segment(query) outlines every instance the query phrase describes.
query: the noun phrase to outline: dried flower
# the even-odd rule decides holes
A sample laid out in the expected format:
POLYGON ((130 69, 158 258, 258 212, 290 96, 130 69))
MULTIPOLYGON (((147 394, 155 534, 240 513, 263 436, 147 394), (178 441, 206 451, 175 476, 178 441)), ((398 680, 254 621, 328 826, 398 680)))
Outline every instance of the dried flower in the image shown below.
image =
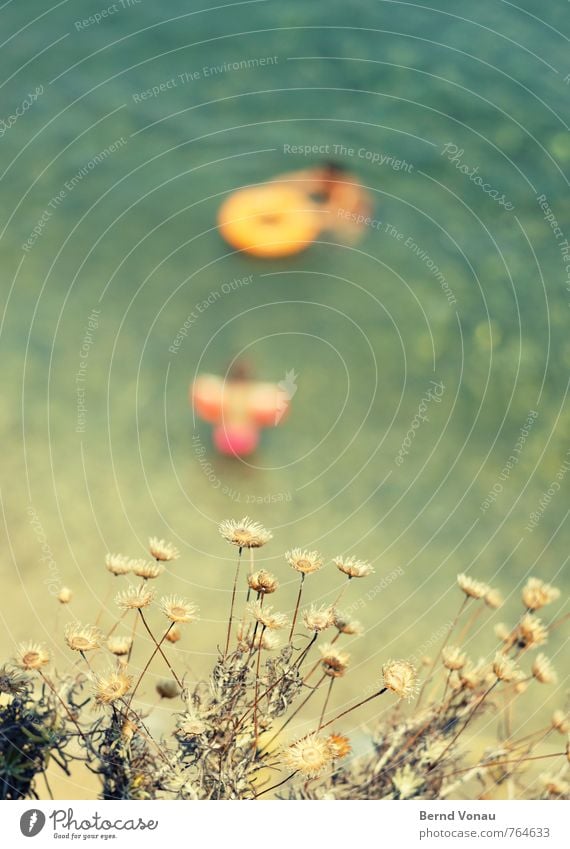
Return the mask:
POLYGON ((331 762, 333 755, 328 739, 313 733, 292 744, 284 753, 284 759, 288 766, 296 771, 300 771, 307 777, 315 777, 331 762))
POLYGON ((334 624, 334 611, 332 607, 322 606, 318 608, 312 604, 309 609, 303 613, 303 620, 307 629, 314 632, 319 632, 325 630, 334 624))
POLYGON ((203 721, 196 717, 188 714, 187 716, 183 717, 182 721, 177 730, 178 734, 183 736, 192 738, 201 735, 207 730, 207 726, 203 721))
POLYGON ((570 784, 566 781, 558 776, 555 776, 551 774, 544 773, 539 776, 539 780, 548 794, 554 797, 566 797, 570 791, 570 784))
POLYGON ((150 605, 154 597, 154 590, 149 588, 146 584, 142 584, 138 586, 129 586, 128 589, 117 594, 115 598, 115 602, 122 610, 137 609, 141 609, 150 605))
POLYGON ((343 573, 347 575, 349 579, 354 578, 366 577, 374 573, 372 565, 365 561, 359 560, 354 557, 338 557, 333 559, 333 561, 339 570, 343 573))
POLYGON ((516 637, 518 646, 522 648, 529 648, 543 644, 547 641, 548 635, 548 630, 539 619, 529 612, 522 617, 516 630, 516 637))
POLYGON ((90 625, 82 626, 78 623, 70 623, 65 629, 64 635, 67 644, 72 650, 81 652, 92 651, 100 647, 102 637, 98 629, 90 625))
POLYGON ((494 627, 494 632, 498 639, 503 642, 507 642, 510 640, 512 633, 508 626, 504 623, 497 623, 494 627))
POLYGON ((256 592, 264 594, 270 594, 274 592, 278 589, 279 584, 274 575, 264 570, 261 570, 248 575, 248 586, 256 592))
POLYGON ((318 551, 301 550, 299 547, 285 553, 285 558, 290 565, 297 571, 304 575, 313 573, 321 569, 323 565, 323 559, 318 551))
POLYGON ((550 661, 543 653, 537 655, 532 665, 532 674, 535 679, 541 683, 548 684, 556 684, 558 679, 555 671, 550 661))
POLYGON ((160 608, 162 612, 171 622, 180 623, 188 623, 197 619, 198 609, 196 605, 179 596, 171 595, 160 599, 160 608))
POLYGON ((180 640, 182 635, 179 627, 176 625, 169 629, 166 635, 166 640, 173 644, 174 644, 180 640))
POLYGON ((500 608, 504 604, 503 599, 501 593, 497 589, 489 588, 486 593, 484 597, 485 604, 492 609, 496 609, 500 608))
POLYGON ((159 577, 164 572, 164 567, 161 563, 140 559, 131 561, 131 570, 136 576, 147 580, 159 577))
POLYGON ((526 608, 533 611, 541 608, 546 605, 555 601, 560 597, 560 590, 548 584, 537 578, 531 577, 528 580, 522 591, 522 601, 526 608))
POLYGON ((110 704, 119 699, 123 698, 128 691, 132 683, 132 677, 122 670, 110 669, 107 673, 96 677, 95 688, 95 696, 97 703, 101 705, 110 704))
POLYGON ((38 670, 49 663, 50 657, 49 653, 45 647, 41 644, 30 641, 19 645, 16 652, 15 659, 16 664, 20 667, 27 670, 38 670))
POLYGON ((334 733, 331 733, 328 738, 328 742, 333 758, 338 759, 346 757, 351 751, 351 747, 349 739, 345 736, 334 733))
POLYGON ((325 674, 332 678, 342 677, 345 674, 350 656, 349 654, 338 649, 333 644, 329 643, 320 647, 322 669, 325 674))
POLYGON ((410 662, 403 660, 389 660, 382 668, 383 681, 384 687, 396 694, 402 699, 411 699, 417 691, 417 673, 415 667, 410 662))
POLYGON ((162 680, 159 680, 154 687, 161 698, 169 699, 173 699, 177 697, 179 693, 179 689, 177 683, 171 679, 166 679, 162 680))
POLYGON ((237 639, 240 646, 249 649, 273 651, 279 647, 280 643, 279 637, 271 631, 264 628, 257 630, 250 625, 245 626, 241 622, 237 632, 237 639))
POLYGON ((225 520, 219 526, 219 533, 230 543, 241 548, 259 548, 266 544, 272 537, 272 533, 266 529, 260 524, 251 520, 246 516, 241 521, 229 520, 225 520))
POLYGON ((346 615, 335 610, 333 618, 333 623, 340 633, 345 635, 356 636, 362 635, 364 630, 360 622, 351 619, 346 615))
POLYGON ((163 539, 159 539, 156 537, 149 537, 149 551, 151 555, 155 560, 160 561, 167 562, 175 560, 180 557, 180 551, 171 543, 167 542, 163 539))
POLYGON ((558 731, 562 734, 567 734, 570 730, 570 717, 561 710, 557 708, 554 712, 551 720, 552 728, 558 731))
POLYGON ((524 677, 514 662, 501 653, 497 653, 493 662, 492 669, 497 679, 506 683, 515 682, 524 677))
POLYGON ((248 611, 253 618, 265 628, 271 630, 277 630, 284 628, 288 625, 288 620, 285 614, 274 612, 272 606, 263 606, 258 601, 248 604, 248 611))
POLYGON ((424 778, 414 771, 410 765, 406 764, 405 766, 400 768, 395 771, 392 777, 392 783, 397 793, 399 799, 410 799, 415 795, 424 782, 424 778))
POLYGON ((131 572, 131 560, 127 557, 123 555, 110 553, 106 555, 105 563, 107 570, 116 576, 124 575, 131 572))
POLYGON ((461 684, 467 689, 474 690, 489 683, 491 671, 487 663, 481 658, 475 665, 468 661, 465 666, 461 671, 460 676, 461 684))
POLYGON ((60 590, 57 597, 58 601, 62 604, 68 604, 71 600, 73 593, 68 587, 64 586, 60 590))
POLYGON ((460 589, 469 597, 476 599, 484 598, 491 589, 485 584, 469 577, 463 573, 462 573, 457 576, 457 582, 460 589))
POLYGON ((456 671, 462 669, 466 661, 466 654, 459 648, 455 646, 448 646, 442 650, 442 659, 444 667, 451 671, 451 670, 456 671))
POLYGON ((117 657, 123 657, 129 654, 131 649, 133 640, 130 636, 110 636, 107 640, 106 644, 109 651, 117 657))

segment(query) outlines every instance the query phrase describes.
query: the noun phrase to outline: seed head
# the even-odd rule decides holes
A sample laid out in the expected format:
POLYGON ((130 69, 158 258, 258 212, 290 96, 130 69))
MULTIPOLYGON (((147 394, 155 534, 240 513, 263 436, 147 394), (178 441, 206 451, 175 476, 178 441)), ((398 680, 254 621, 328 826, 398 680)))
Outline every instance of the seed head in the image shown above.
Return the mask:
POLYGON ((219 526, 219 532, 228 542, 240 548, 259 548, 266 544, 272 537, 272 533, 266 529, 260 524, 251 520, 246 516, 241 521, 229 520, 225 520, 219 526))
POLYGON ((171 679, 166 679, 157 681, 155 689, 161 698, 169 699, 173 699, 177 697, 179 693, 179 689, 177 683, 171 679))
POLYGON ((374 568, 366 561, 360 560, 354 557, 338 557, 333 559, 333 561, 339 570, 350 578, 357 578, 366 577, 374 573, 374 568))
POLYGON ((64 586, 60 590, 57 597, 58 601, 62 604, 68 604, 71 600, 73 594, 70 588, 64 586))
POLYGON ((503 654, 497 653, 493 662, 493 671, 497 679, 506 683, 516 682, 520 680, 523 676, 521 672, 513 661, 508 658, 503 654))
POLYGON ((556 684, 558 679, 555 671, 550 661, 545 655, 541 653, 535 659, 532 666, 532 675, 538 682, 546 684, 556 684))
POLYGON ((328 738, 328 742, 333 758, 338 759, 346 757, 351 751, 351 747, 349 739, 346 736, 333 733, 328 738))
POLYGON ((443 664, 446 669, 456 671, 462 669, 466 661, 466 654, 459 648, 455 646, 448 646, 442 650, 442 658, 443 664))
POLYGON ((83 626, 78 623, 70 623, 65 629, 64 635, 66 643, 72 650, 81 652, 92 651, 100 647, 102 637, 98 629, 91 625, 83 626))
POLYGON ((390 660, 382 667, 383 683, 386 688, 397 695, 401 699, 411 699, 417 691, 417 673, 415 667, 410 662, 403 660, 390 660))
POLYGON ((16 665, 26 670, 38 670, 49 663, 50 657, 49 653, 44 645, 30 641, 26 643, 22 643, 18 646, 15 657, 16 665))
POLYGON ((160 603, 160 608, 162 612, 171 622, 178 623, 188 623, 194 621, 198 618, 198 609, 196 605, 179 596, 172 595, 161 598, 160 603))
POLYGON ((463 573, 462 573, 457 576, 457 582, 459 587, 468 597, 476 599, 484 598, 491 589, 485 584, 469 577, 463 573))
POLYGON ((321 569, 323 565, 323 559, 318 551, 301 550, 299 547, 285 553, 285 558, 292 568, 304 575, 313 573, 321 569))
POLYGON ((176 625, 169 629, 166 635, 166 640, 171 643, 174 644, 180 640, 182 635, 181 634, 181 629, 176 625))
POLYGON ((164 566, 159 562, 148 561, 143 559, 131 560, 131 570, 133 574, 145 580, 153 579, 158 577, 164 572, 164 566))
POLYGON ((503 599, 501 593, 497 589, 489 588, 484 597, 485 604, 492 609, 496 609, 500 608, 504 604, 503 599))
POLYGON ((131 560, 124 555, 110 553, 106 555, 105 564, 108 571, 117 576, 128 574, 131 572, 131 560))
POLYGON ((334 645, 329 643, 324 645, 319 648, 321 655, 321 663, 323 672, 328 676, 332 678, 343 677, 347 669, 350 656, 349 654, 338 649, 334 645))
POLYGON ((560 597, 560 590, 548 584, 537 578, 529 578, 522 591, 522 599, 524 606, 528 609, 533 611, 541 608, 546 605, 555 601, 560 597))
POLYGON ((126 695, 132 683, 132 677, 122 670, 109 669, 107 673, 97 676, 95 684, 95 698, 97 703, 101 705, 111 704, 126 695))
POLYGON ((392 777, 392 783, 399 799, 408 799, 412 798, 423 784, 424 780, 419 774, 415 772, 409 764, 406 765, 396 770, 392 777))
POLYGON ((132 638, 129 636, 110 636, 107 640, 106 644, 109 651, 117 657, 123 657, 129 654, 132 646, 132 638))
POLYGON ((567 734, 570 730, 570 717, 561 710, 557 708, 554 712, 551 720, 552 728, 558 731, 562 734, 567 734))
POLYGON ((474 690, 489 683, 491 674, 489 665, 481 658, 476 664, 467 661, 466 666, 461 670, 460 677, 461 683, 467 690, 474 690))
POLYGON ((316 777, 331 762, 333 755, 328 738, 318 736, 318 734, 314 733, 299 740, 284 751, 284 759, 289 767, 302 773, 307 777, 316 777))
POLYGON ((270 594, 274 592, 278 589, 279 584, 274 575, 264 570, 261 570, 248 575, 248 586, 256 592, 264 594, 270 594))
POLYGON ((250 649, 272 651, 278 648, 280 644, 279 638, 274 632, 264 628, 255 630, 251 625, 244 626, 242 622, 238 627, 237 636, 238 642, 244 649, 250 649))
POLYGON ((507 642, 510 640, 512 633, 508 626, 504 623, 500 622, 502 623, 497 623, 494 627, 494 632, 498 639, 503 642, 507 642))
POLYGON ((150 605, 154 597, 154 590, 150 589, 147 585, 143 584, 137 586, 129 586, 128 589, 118 593, 115 598, 115 602, 122 610, 137 609, 141 609, 150 605))
POLYGON ((521 619, 516 631, 516 635, 518 646, 522 648, 530 648, 546 643, 548 636, 548 629, 543 624, 540 619, 530 613, 526 613, 521 619))
POLYGON ((259 623, 265 628, 271 630, 278 630, 284 628, 288 625, 288 619, 283 613, 273 612, 272 606, 262 606, 261 603, 256 601, 249 604, 248 609, 249 614, 259 623))
POLYGON ((307 629, 314 632, 319 632, 325 630, 334 624, 334 611, 332 607, 322 606, 318 608, 314 605, 311 606, 303 615, 303 621, 307 629))
POLYGON ((346 615, 335 610, 334 613, 333 623, 340 633, 352 636, 358 636, 362 635, 364 630, 360 622, 351 619, 346 615))
POLYGON ((157 561, 169 562, 177 559, 181 556, 179 550, 171 543, 156 537, 149 537, 149 551, 152 557, 157 561))

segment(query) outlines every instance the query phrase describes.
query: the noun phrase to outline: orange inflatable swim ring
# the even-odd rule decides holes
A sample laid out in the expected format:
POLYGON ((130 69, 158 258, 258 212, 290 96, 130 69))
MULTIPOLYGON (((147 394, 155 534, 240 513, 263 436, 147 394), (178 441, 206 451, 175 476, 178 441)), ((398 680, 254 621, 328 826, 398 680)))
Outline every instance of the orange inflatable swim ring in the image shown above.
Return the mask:
POLYGON ((228 197, 220 208, 218 215, 218 225, 223 238, 233 247, 253 255, 266 258, 288 256, 302 251, 314 241, 322 228, 322 221, 317 209, 306 193, 286 184, 271 183, 239 190, 228 197))

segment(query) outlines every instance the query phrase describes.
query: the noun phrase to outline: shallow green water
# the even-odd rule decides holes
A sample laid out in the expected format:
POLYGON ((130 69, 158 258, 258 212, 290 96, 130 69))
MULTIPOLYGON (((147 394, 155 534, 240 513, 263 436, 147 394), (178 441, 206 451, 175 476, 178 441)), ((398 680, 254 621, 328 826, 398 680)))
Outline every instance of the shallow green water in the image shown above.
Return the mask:
MULTIPOLYGON (((280 605, 292 608, 295 587, 279 557, 293 544, 320 548, 329 556, 348 551, 374 562, 378 576, 346 598, 367 626, 370 640, 352 646, 365 674, 386 655, 421 653, 458 605, 454 575, 464 570, 512 593, 532 573, 568 586, 561 573, 567 557, 568 433, 569 291, 560 242, 536 200, 542 194, 568 236, 568 56, 566 3, 441 3, 441 9, 394 2, 250 2, 208 9, 174 0, 163 6, 146 0, 84 27, 75 23, 102 9, 93 3, 6 3, 1 10, 4 70, 2 113, 5 122, 35 87, 44 86, 30 109, 2 134, 2 296, 5 312, 0 341, 4 378, 2 492, 7 528, 4 643, 31 635, 50 637, 54 605, 46 579, 74 586, 79 616, 89 617, 104 591, 103 556, 108 549, 141 554, 149 532, 173 538, 185 552, 167 586, 195 597, 213 628, 196 629, 197 650, 210 653, 228 602, 232 556, 216 533, 217 521, 247 513, 274 529, 275 541, 262 552, 285 586, 280 605), (324 239, 293 259, 261 262, 229 251, 214 228, 217 207, 229 191, 319 159, 288 153, 288 145, 329 146, 327 155, 351 167, 375 196, 377 225, 353 248, 324 239), (224 371, 232 357, 247 353, 262 379, 281 380, 294 369, 298 386, 286 424, 264 435, 260 451, 248 464, 221 460, 211 454, 208 427, 196 429, 211 469, 198 450, 186 390, 195 370, 224 371), (221 293, 196 320, 176 355, 168 350, 188 315, 213 292, 221 293), (432 380, 444 386, 416 431, 411 425, 432 380), (476 172, 512 209, 505 208, 456 166, 476 172), (538 412, 519 451, 515 447, 531 410, 538 412), (561 484, 543 511, 538 502, 553 482, 561 484), (410 427, 414 436, 401 464, 395 461, 410 427), (251 275, 252 281, 226 294, 224 284, 251 275), (379 154, 406 161, 403 167, 373 161, 379 154), (443 151, 447 143, 462 152, 454 163, 443 151), (378 580, 395 569, 398 577, 387 587, 378 580), (537 527, 524 528, 538 509, 537 527), (494 486, 497 501, 483 505, 494 486), (514 450, 517 462, 502 472, 514 450), (78 423, 78 400, 87 410, 78 423)), ((333 568, 312 585, 312 598, 331 599, 339 583, 333 568)), ((551 652, 560 651, 563 637, 558 631, 551 652)))

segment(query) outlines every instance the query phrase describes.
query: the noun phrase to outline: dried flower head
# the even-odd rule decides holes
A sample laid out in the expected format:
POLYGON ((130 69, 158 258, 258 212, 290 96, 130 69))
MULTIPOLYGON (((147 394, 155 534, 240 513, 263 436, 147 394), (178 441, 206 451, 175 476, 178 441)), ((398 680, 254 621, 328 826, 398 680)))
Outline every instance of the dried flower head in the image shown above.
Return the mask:
POLYGON ((155 688, 160 697, 166 699, 175 699, 179 694, 179 689, 176 681, 169 679, 163 679, 165 680, 160 680, 156 683, 155 688))
MULTIPOLYGON (((467 661, 465 667, 461 670, 460 677, 461 683, 467 690, 474 690, 480 687, 486 686, 489 682, 491 677, 491 670, 488 664, 482 658, 475 664, 467 661)), ((493 674, 493 680, 496 678, 493 674)))
POLYGON ((19 645, 16 652, 15 659, 16 665, 27 670, 38 670, 49 663, 50 657, 49 653, 44 645, 30 641, 19 645))
POLYGON ((466 662, 466 654, 459 647, 453 646, 447 646, 442 651, 442 658, 443 664, 446 669, 456 671, 462 669, 466 662))
POLYGON ((396 770, 392 777, 392 783, 399 799, 409 799, 416 795, 417 792, 424 782, 424 778, 414 771, 411 765, 408 764, 396 770))
POLYGON ((128 574, 131 572, 131 560, 127 557, 123 555, 110 553, 106 555, 105 564, 108 571, 117 576, 128 574))
POLYGON ((284 751, 284 759, 287 765, 296 771, 300 771, 305 777, 315 777, 331 762, 333 755, 328 738, 320 737, 315 732, 299 740, 284 751))
POLYGON ((548 584, 537 578, 529 578, 522 591, 522 600, 525 607, 533 611, 541 608, 546 605, 555 601, 560 597, 560 590, 548 584))
POLYGON ((179 627, 175 625, 169 629, 166 635, 166 640, 171 643, 174 644, 180 640, 182 635, 179 627))
POLYGON ((331 733, 328 738, 328 743, 333 758, 338 759, 346 757, 352 750, 350 743, 349 738, 343 735, 331 733))
POLYGON ((73 593, 68 587, 64 586, 60 590, 57 596, 58 601, 62 604, 68 604, 71 600, 73 593))
POLYGON ((411 699, 417 691, 417 673, 414 665, 405 660, 390 660, 382 667, 383 683, 384 687, 394 693, 402 699, 411 699))
POLYGON ((97 703, 101 705, 110 704, 124 697, 128 691, 132 683, 132 677, 122 670, 111 669, 106 673, 96 677, 95 686, 95 698, 97 703))
POLYGON ((539 777, 539 781, 547 794, 553 797, 566 797, 570 791, 570 784, 561 777, 546 773, 542 773, 539 777))
POLYGON ((178 726, 177 733, 182 736, 192 738, 203 734, 207 729, 207 725, 202 720, 190 714, 183 717, 180 725, 178 726))
POLYGON ((337 557, 332 559, 338 569, 350 578, 348 579, 366 577, 374 573, 374 568, 366 561, 360 560, 354 557, 337 557))
POLYGON ((516 630, 516 635, 517 643, 520 648, 530 648, 546 643, 548 636, 548 629, 543 624, 540 619, 530 613, 526 613, 521 619, 516 630))
POLYGON ((497 653, 493 662, 492 669, 497 679, 506 683, 515 682, 524 677, 519 669, 514 662, 501 653, 497 653))
POLYGON ((508 626, 504 623, 500 622, 502 623, 497 623, 494 627, 494 632, 498 639, 503 642, 507 642, 510 640, 512 633, 508 626))
POLYGON ((141 609, 150 605, 154 597, 154 590, 149 588, 146 584, 142 584, 138 586, 129 585, 128 589, 118 593, 115 598, 115 602, 122 610, 137 609, 141 609))
POLYGON ((551 722, 552 728, 562 734, 567 734, 570 730, 570 717, 563 711, 558 709, 553 712, 551 722))
POLYGON ((323 565, 323 559, 318 551, 301 550, 299 547, 285 553, 285 558, 290 565, 297 571, 304 575, 313 573, 321 569, 323 565))
POLYGON ((338 649, 333 644, 329 643, 318 648, 321 654, 321 663, 323 672, 328 676, 332 678, 343 677, 347 669, 350 656, 349 654, 338 649))
POLYGON ((248 604, 248 613, 259 623, 265 628, 271 630, 278 630, 284 628, 288 625, 288 619, 283 613, 274 612, 272 606, 264 606, 258 601, 248 604))
POLYGON ((485 604, 492 609, 496 609, 500 608, 504 604, 503 599, 501 594, 498 590, 493 588, 489 588, 484 597, 485 604))
POLYGON ((64 634, 65 640, 67 644, 72 650, 82 652, 91 651, 97 649, 101 644, 102 635, 96 627, 89 625, 83 626, 78 623, 71 623, 66 626, 64 634))
POLYGON ((345 614, 335 610, 333 620, 334 627, 337 628, 340 633, 351 636, 359 636, 363 634, 364 630, 360 622, 352 619, 345 614))
POLYGON ((158 577, 164 572, 164 567, 161 563, 142 559, 140 559, 131 561, 131 570, 133 574, 145 580, 153 579, 158 577))
POLYGON ((484 598, 491 589, 484 583, 469 577, 463 573, 462 573, 457 576, 457 582, 459 587, 468 597, 476 599, 484 598))
POLYGON ((279 584, 274 575, 264 570, 261 570, 248 575, 248 585, 254 592, 265 594, 270 594, 278 590, 279 584))
POLYGON ((555 671, 550 661, 543 653, 537 655, 532 665, 532 675, 538 682, 546 684, 556 684, 558 679, 555 671))
POLYGON ((124 636, 112 635, 107 640, 106 647, 114 655, 118 657, 123 657, 129 654, 133 641, 130 636, 124 636))
POLYGON ((260 629, 256 629, 249 625, 245 625, 242 623, 238 626, 237 635, 238 644, 245 649, 250 649, 272 651, 277 649, 280 645, 279 637, 272 631, 265 628, 260 629))
POLYGON ((169 562, 177 559, 181 556, 179 550, 172 544, 156 537, 149 537, 149 551, 152 557, 157 561, 169 562))
POLYGON ((260 524, 251 520, 245 516, 241 521, 229 520, 225 520, 219 526, 219 532, 227 541, 241 549, 246 548, 259 548, 266 544, 272 537, 272 533, 266 529, 260 524))
POLYGON ((334 624, 334 611, 332 607, 322 606, 317 608, 314 604, 303 613, 303 621, 307 629, 314 632, 319 632, 325 630, 334 624))
POLYGON ((173 595, 162 597, 160 603, 160 608, 163 614, 173 623, 188 623, 197 620, 198 609, 196 605, 179 596, 173 595))

